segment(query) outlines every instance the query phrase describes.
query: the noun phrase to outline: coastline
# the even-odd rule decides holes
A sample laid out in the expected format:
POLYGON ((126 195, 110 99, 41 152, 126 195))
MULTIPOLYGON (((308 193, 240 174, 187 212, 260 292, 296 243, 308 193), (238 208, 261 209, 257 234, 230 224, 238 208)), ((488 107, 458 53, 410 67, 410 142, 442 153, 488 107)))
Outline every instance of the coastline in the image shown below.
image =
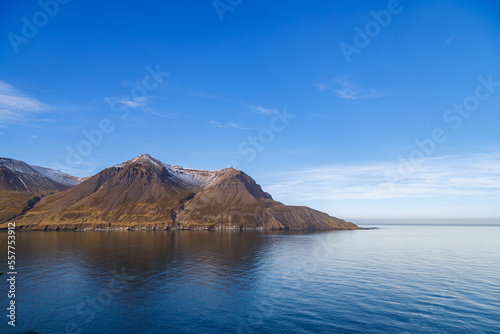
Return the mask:
MULTIPOLYGON (((88 224, 81 224, 76 226, 60 225, 46 225, 36 226, 24 225, 16 227, 16 232, 26 232, 35 231, 39 232, 60 231, 60 232, 69 231, 83 232, 88 231, 332 231, 355 230, 366 230, 377 229, 376 227, 364 228, 359 226, 342 228, 311 228, 305 229, 283 228, 250 227, 224 226, 210 226, 206 227, 202 226, 182 227, 158 226, 112 226, 85 226, 88 224)), ((0 227, 0 231, 6 231, 8 227, 0 227)))

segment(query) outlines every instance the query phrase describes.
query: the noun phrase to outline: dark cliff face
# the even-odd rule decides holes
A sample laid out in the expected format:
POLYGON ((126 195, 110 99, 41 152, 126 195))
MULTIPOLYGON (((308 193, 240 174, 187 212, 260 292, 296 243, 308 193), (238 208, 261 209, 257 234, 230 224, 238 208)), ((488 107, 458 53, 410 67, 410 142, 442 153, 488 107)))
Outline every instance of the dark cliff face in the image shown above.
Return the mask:
POLYGON ((23 189, 27 189, 26 188, 16 174, 11 170, 3 166, 0 166, 0 189, 4 191, 9 191, 7 190, 14 191, 23 189))
POLYGON ((45 197, 16 219, 17 225, 24 229, 123 228, 196 229, 356 229, 355 225, 308 208, 287 206, 275 201, 247 174, 231 168, 213 172, 182 169, 181 167, 166 165, 157 160, 145 155, 133 159, 125 163, 106 169, 71 188, 45 197))

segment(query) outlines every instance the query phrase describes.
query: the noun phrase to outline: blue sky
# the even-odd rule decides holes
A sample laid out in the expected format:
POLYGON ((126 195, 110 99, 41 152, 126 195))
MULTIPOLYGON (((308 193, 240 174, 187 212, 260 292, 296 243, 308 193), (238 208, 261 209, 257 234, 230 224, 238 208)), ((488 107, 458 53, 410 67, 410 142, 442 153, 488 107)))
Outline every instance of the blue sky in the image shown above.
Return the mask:
POLYGON ((111 1, 4 1, 0 6, 0 155, 43 166, 56 167, 77 176, 86 176, 145 152, 167 163, 202 169, 219 169, 232 165, 253 177, 277 199, 287 204, 307 205, 344 218, 500 218, 500 113, 500 4, 496 1, 321 1, 301 2, 279 1, 111 1))

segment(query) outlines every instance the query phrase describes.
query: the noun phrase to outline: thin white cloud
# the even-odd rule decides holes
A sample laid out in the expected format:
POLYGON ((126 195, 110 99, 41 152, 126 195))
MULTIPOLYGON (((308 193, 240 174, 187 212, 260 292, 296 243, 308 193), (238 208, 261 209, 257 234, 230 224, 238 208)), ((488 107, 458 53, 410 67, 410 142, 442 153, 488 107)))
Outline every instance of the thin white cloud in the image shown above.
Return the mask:
POLYGON ((183 89, 185 90, 181 90, 183 94, 187 95, 187 96, 212 100, 232 105, 236 105, 240 107, 243 107, 251 111, 256 111, 259 113, 267 115, 275 115, 278 109, 265 107, 264 106, 251 104, 232 99, 219 94, 211 93, 204 91, 200 91, 188 89, 183 89))
POLYGON ((456 36, 457 35, 453 35, 449 37, 446 42, 447 43, 451 42, 456 36))
POLYGON ((328 166, 284 173, 278 175, 268 176, 270 180, 264 189, 278 197, 293 200, 299 199, 310 200, 366 199, 373 200, 403 198, 433 198, 457 196, 472 197, 500 198, 500 154, 479 154, 467 156, 446 156, 434 158, 429 158, 413 171, 406 172, 398 182, 392 182, 394 175, 399 175, 401 164, 396 162, 328 166))
POLYGON ((160 110, 148 107, 146 107, 141 110, 144 112, 144 113, 153 115, 154 116, 165 118, 176 118, 180 117, 185 116, 185 114, 173 112, 167 112, 160 110))
POLYGON ((143 99, 138 99, 133 101, 119 100, 118 102, 123 104, 131 108, 137 108, 146 106, 147 102, 147 100, 143 99))
POLYGON ((328 85, 324 83, 314 83, 313 85, 321 91, 325 91, 329 89, 328 85))
POLYGON ((312 84, 322 92, 328 91, 333 93, 338 97, 343 99, 354 100, 360 99, 379 98, 388 96, 390 94, 386 91, 384 92, 380 92, 374 89, 364 90, 354 84, 344 77, 334 77, 327 83, 318 83, 312 84))
POLYGON ((274 108, 268 108, 260 106, 248 105, 245 106, 251 110, 257 111, 264 114, 269 115, 274 115, 278 110, 274 108))
POLYGON ((138 97, 132 100, 127 100, 120 98, 107 98, 105 99, 108 104, 111 104, 112 102, 116 102, 124 105, 130 108, 135 109, 145 107, 149 102, 149 97, 138 97))
POLYGON ((218 99, 218 96, 215 94, 211 94, 203 92, 189 92, 187 95, 194 97, 196 97, 206 99, 214 100, 218 99))
POLYGON ((323 119, 327 117, 327 115, 325 114, 312 113, 308 115, 303 118, 310 121, 312 120, 319 119, 323 119))
POLYGON ((27 94, 18 90, 11 85, 5 82, 0 80, 0 122, 9 123, 23 123, 34 117, 37 114, 49 111, 51 107, 35 98, 31 97, 27 94))
POLYGON ((247 130, 248 128, 241 127, 241 126, 233 122, 229 121, 225 123, 221 123, 213 120, 209 122, 209 126, 211 127, 222 128, 233 128, 238 129, 247 130))

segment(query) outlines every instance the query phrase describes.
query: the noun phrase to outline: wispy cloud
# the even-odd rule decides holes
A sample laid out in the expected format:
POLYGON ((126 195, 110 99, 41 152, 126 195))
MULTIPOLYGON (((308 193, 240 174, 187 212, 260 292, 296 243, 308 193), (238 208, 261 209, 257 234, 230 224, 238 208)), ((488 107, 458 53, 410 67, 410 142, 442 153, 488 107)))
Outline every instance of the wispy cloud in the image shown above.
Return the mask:
POLYGON ((278 110, 279 109, 267 107, 260 104, 253 104, 238 100, 216 93, 208 92, 206 91, 187 88, 174 88, 175 92, 191 97, 200 98, 220 102, 225 104, 230 105, 241 107, 247 109, 248 111, 255 112, 266 115, 275 115, 278 110))
POLYGON ((148 107, 146 107, 142 109, 144 113, 159 117, 172 119, 174 118, 187 117, 187 115, 179 112, 165 112, 165 111, 152 108, 148 107))
POLYGON ((118 102, 123 104, 131 108, 138 108, 146 106, 148 102, 148 99, 146 98, 141 97, 134 100, 118 100, 118 102))
POLYGON ((218 95, 214 94, 212 94, 204 92, 188 92, 187 95, 189 96, 201 98, 206 99, 214 100, 218 99, 218 95))
POLYGON ((314 83, 313 86, 314 86, 320 90, 321 91, 326 91, 330 88, 329 87, 326 83, 314 83))
POLYGON ((405 178, 396 184, 390 182, 386 175, 397 171, 400 165, 399 161, 365 164, 339 165, 288 172, 277 175, 268 175, 270 181, 264 189, 279 197, 293 200, 297 198, 308 200, 368 199, 373 200, 403 198, 431 198, 456 196, 500 198, 500 154, 480 154, 465 156, 448 156, 429 158, 417 169, 412 173, 408 173, 405 178))
POLYGON ((226 103, 240 106, 252 111, 256 111, 263 114, 269 115, 273 115, 279 110, 275 108, 270 108, 258 105, 249 104, 244 102, 240 102, 220 96, 221 95, 202 93, 193 93, 189 95, 192 96, 199 97, 207 99, 215 100, 226 103))
POLYGON ((315 83, 314 86, 323 92, 331 92, 340 98, 344 99, 353 100, 360 99, 379 98, 389 96, 389 94, 387 91, 381 92, 374 89, 365 90, 354 84, 344 77, 334 77, 328 82, 315 83))
POLYGON ((0 122, 7 123, 23 123, 34 117, 37 114, 49 111, 50 107, 46 104, 31 96, 15 88, 11 85, 5 82, 0 80, 0 122))
MULTIPOLYGON (((229 105, 237 106, 237 107, 246 109, 248 111, 235 111, 240 114, 251 112, 257 112, 257 113, 269 116, 275 115, 279 110, 275 108, 272 108, 256 104, 252 104, 229 98, 223 95, 204 91, 199 90, 187 89, 177 89, 176 91, 188 96, 192 97, 205 99, 220 102, 229 105)), ((218 127, 231 127, 236 128, 235 123, 231 124, 230 122, 218 127)), ((243 129, 248 129, 250 128, 237 127, 243 129)))
POLYGON ((128 100, 121 98, 105 98, 106 101, 109 105, 113 102, 118 102, 116 103, 122 104, 130 108, 135 109, 141 108, 146 106, 149 102, 150 98, 148 97, 137 97, 137 98, 128 100))
POLYGON ((456 36, 457 35, 453 35, 449 37, 446 42, 447 43, 451 42, 456 36))
POLYGON ((259 111, 257 112, 265 114, 267 115, 271 115, 275 114, 278 110, 274 108, 268 108, 260 106, 257 106, 245 104, 245 106, 249 109, 255 111, 259 111))
POLYGON ((227 123, 223 123, 216 121, 213 120, 209 122, 209 127, 224 128, 231 128, 244 130, 248 130, 250 128, 246 128, 239 125, 231 121, 225 122, 227 123))
POLYGON ((328 116, 327 114, 311 113, 303 118, 309 121, 313 120, 322 119, 326 118, 328 116))

